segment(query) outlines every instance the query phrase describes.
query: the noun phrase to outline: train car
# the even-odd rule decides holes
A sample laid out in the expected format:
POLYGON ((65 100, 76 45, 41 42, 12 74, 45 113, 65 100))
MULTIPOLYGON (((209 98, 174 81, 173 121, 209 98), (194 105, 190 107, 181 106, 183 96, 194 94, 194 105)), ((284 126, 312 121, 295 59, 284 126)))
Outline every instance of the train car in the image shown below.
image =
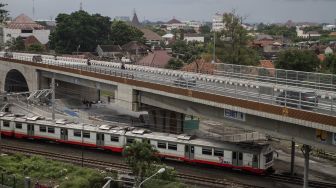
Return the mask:
POLYGON ((273 166, 273 149, 269 144, 261 143, 240 143, 222 142, 206 139, 196 138, 192 136, 152 132, 148 130, 135 128, 126 126, 106 125, 93 125, 67 122, 63 120, 57 120, 55 123, 50 120, 45 120, 38 117, 17 117, 12 114, 0 114, 1 134, 18 138, 29 138, 50 140, 63 143, 88 147, 100 148, 117 152, 122 152, 126 145, 133 143, 135 141, 147 141, 159 151, 157 155, 162 158, 176 160, 184 162, 204 164, 241 170, 259 174, 264 173, 273 166))

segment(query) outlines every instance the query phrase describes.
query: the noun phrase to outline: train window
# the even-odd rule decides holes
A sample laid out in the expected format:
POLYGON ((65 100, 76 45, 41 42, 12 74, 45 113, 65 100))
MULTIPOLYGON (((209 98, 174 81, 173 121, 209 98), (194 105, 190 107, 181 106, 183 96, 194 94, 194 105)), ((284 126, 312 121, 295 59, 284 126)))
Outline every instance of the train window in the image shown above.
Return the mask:
POLYGON ((3 121, 3 127, 10 127, 10 122, 8 121, 3 121))
POLYGON ((223 157, 224 153, 224 151, 223 150, 215 149, 214 150, 214 156, 223 157))
POLYGON ((22 123, 16 123, 15 128, 18 129, 22 129, 22 123))
POLYGON ((127 144, 132 144, 134 141, 134 139, 132 138, 127 138, 126 140, 127 144))
POLYGON ((239 153, 239 160, 242 160, 243 156, 243 154, 241 153, 239 153))
POLYGON ((177 144, 172 143, 168 143, 168 149, 171 150, 177 150, 177 144))
POLYGON ((232 158, 235 159, 237 158, 236 153, 237 152, 233 152, 232 154, 232 158))
POLYGON ((90 138, 90 132, 86 131, 83 132, 83 137, 86 138, 90 138))
POLYGON ((166 149, 166 142, 158 142, 157 145, 158 148, 166 149))
POLYGON ((266 163, 266 164, 273 160, 273 152, 272 152, 270 153, 269 153, 265 155, 266 163))
POLYGON ((55 133, 55 128, 53 127, 48 127, 48 133, 55 133))
POLYGON ((73 135, 76 137, 81 137, 81 131, 79 130, 74 130, 73 135))
POLYGON ((40 132, 46 132, 46 126, 43 126, 41 124, 39 130, 40 128, 40 132))
POLYGON ((111 142, 119 142, 119 138, 120 137, 116 136, 111 135, 111 142))
POLYGON ((202 154, 205 155, 212 155, 212 149, 210 148, 202 148, 202 154))

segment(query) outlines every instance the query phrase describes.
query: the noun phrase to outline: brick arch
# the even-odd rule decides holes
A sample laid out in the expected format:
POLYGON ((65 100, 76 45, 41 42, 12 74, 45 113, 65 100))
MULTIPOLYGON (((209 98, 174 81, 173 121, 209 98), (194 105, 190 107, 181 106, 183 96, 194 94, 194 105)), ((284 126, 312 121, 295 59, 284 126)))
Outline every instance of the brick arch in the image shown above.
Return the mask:
POLYGON ((30 91, 29 85, 26 78, 19 70, 16 69, 12 69, 8 71, 5 77, 3 87, 3 91, 10 92, 21 92, 30 91))

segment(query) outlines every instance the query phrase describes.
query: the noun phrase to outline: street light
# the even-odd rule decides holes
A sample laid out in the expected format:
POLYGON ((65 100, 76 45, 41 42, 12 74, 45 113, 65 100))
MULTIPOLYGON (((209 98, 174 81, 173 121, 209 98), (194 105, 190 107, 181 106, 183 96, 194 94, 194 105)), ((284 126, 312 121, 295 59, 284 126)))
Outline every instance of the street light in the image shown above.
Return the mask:
POLYGON ((138 188, 141 188, 141 185, 153 177, 158 174, 160 174, 164 172, 165 172, 166 169, 164 168, 160 168, 162 169, 159 169, 156 173, 151 176, 147 178, 139 184, 138 188))

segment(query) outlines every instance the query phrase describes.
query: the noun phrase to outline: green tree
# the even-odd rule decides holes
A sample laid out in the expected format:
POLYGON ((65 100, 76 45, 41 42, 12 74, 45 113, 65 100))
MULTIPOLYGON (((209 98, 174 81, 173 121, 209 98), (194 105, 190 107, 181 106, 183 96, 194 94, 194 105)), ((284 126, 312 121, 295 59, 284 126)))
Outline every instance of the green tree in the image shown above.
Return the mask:
POLYGON ((132 168, 133 173, 137 175, 138 179, 138 182, 141 182, 150 169, 152 165, 159 162, 159 158, 154 155, 158 152, 152 145, 151 145, 147 142, 140 142, 136 141, 129 145, 128 145, 124 151, 124 155, 126 156, 125 160, 128 165, 132 168))
POLYGON ((113 44, 122 45, 123 45, 131 41, 138 41, 144 43, 145 41, 144 36, 143 38, 144 33, 140 30, 135 27, 129 25, 122 21, 113 21, 112 25, 111 34, 110 40, 111 40, 113 44))
POLYGON ((98 14, 91 15, 84 11, 78 11, 69 15, 67 14, 59 14, 56 19, 57 26, 50 36, 50 48, 55 50, 58 53, 71 53, 75 51, 80 46, 80 51, 93 51, 99 43, 100 44, 106 43, 110 35, 110 29, 111 23, 109 17, 104 17, 98 14))
POLYGON ((8 50, 13 51, 24 51, 25 49, 24 41, 22 37, 18 37, 16 38, 12 38, 6 42, 5 46, 6 46, 8 50))
POLYGON ((34 45, 30 45, 27 49, 28 51, 33 52, 43 52, 45 50, 43 46, 38 44, 32 44, 34 45))
POLYGON ((6 7, 7 5, 8 4, 0 3, 0 23, 2 23, 6 20, 7 20, 8 15, 8 11, 4 9, 5 5, 6 7))
POLYGON ((210 26, 206 25, 204 25, 200 27, 200 32, 203 34, 208 34, 212 31, 211 30, 210 26))
POLYGON ((334 74, 336 74, 336 55, 334 54, 328 54, 330 55, 326 55, 326 59, 324 60, 325 70, 324 72, 334 74))
POLYGON ((177 40, 171 47, 172 47, 173 54, 179 57, 183 62, 188 64, 199 58, 200 58, 201 54, 205 51, 204 46, 205 45, 196 42, 192 42, 188 43, 185 41, 181 40, 177 40))
POLYGON ((183 67, 183 61, 182 61, 178 59, 171 59, 166 66, 167 69, 170 69, 177 70, 183 67))
POLYGON ((294 27, 290 27, 275 25, 276 24, 269 25, 265 25, 262 23, 258 25, 258 29, 257 32, 264 33, 269 35, 278 36, 282 36, 288 38, 292 40, 296 40, 297 38, 296 28, 294 27))
POLYGON ((255 50, 247 47, 247 44, 250 39, 247 34, 247 32, 242 26, 242 18, 235 14, 235 12, 230 13, 225 13, 223 17, 223 21, 225 25, 225 29, 221 32, 219 36, 217 34, 216 53, 220 60, 226 63, 246 65, 256 65, 259 58, 255 50))
POLYGON ((276 68, 290 70, 302 71, 313 72, 318 71, 320 63, 318 58, 316 54, 312 51, 306 50, 290 49, 279 53, 278 59, 275 62, 276 68))

